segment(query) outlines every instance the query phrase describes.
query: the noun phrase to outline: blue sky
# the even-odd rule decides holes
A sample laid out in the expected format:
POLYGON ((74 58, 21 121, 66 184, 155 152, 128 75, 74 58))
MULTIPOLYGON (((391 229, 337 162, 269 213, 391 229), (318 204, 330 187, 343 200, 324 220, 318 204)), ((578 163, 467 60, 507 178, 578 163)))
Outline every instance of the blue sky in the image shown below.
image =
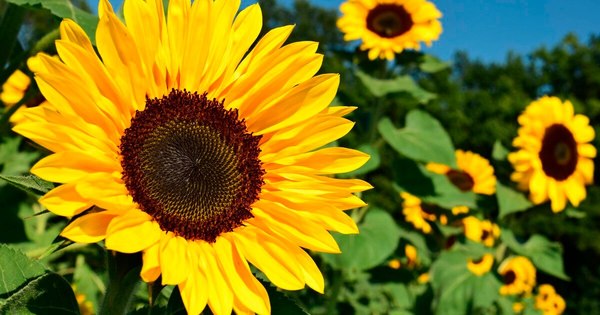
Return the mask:
MULTIPOLYGON (((590 34, 600 34, 600 24, 597 17, 600 12, 600 0, 534 0, 530 1, 520 0, 435 0, 435 4, 444 14, 442 21, 444 32, 439 41, 426 51, 446 60, 450 60, 454 52, 458 50, 466 50, 470 56, 489 62, 502 61, 509 50, 524 54, 544 45, 552 46, 568 33, 573 31, 582 40, 587 40, 590 34)), ((329 8, 337 8, 342 0, 314 0, 310 2, 329 8)), ((116 8, 121 5, 122 0, 110 0, 116 8)), ((242 0, 242 7, 257 1, 242 0)), ((97 0, 89 0, 93 7, 97 7, 97 0)), ((282 3, 289 4, 294 0, 278 0, 282 3)))

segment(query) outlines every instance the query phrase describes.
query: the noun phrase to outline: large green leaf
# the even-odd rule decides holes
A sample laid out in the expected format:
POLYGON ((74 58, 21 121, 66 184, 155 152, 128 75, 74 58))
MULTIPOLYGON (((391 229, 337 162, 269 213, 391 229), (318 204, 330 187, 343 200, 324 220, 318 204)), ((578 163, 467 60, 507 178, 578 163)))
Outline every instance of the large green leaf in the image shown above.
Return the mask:
POLYGON ((502 229, 501 234, 501 238, 506 245, 512 250, 518 254, 529 258, 538 269, 552 275, 565 280, 569 280, 569 277, 565 274, 562 255, 562 247, 560 243, 550 241, 545 237, 537 234, 532 236, 525 242, 521 242, 517 239, 512 231, 506 229, 502 229))
POLYGON ((8 2, 23 6, 40 6, 50 11, 54 15, 61 18, 68 18, 74 21, 81 26, 93 43, 95 40, 95 33, 98 22, 97 16, 76 7, 72 4, 70 0, 7 0, 8 2))
POLYGON ((332 266, 339 269, 352 268, 360 270, 370 269, 380 264, 393 253, 399 243, 400 231, 394 222, 394 220, 387 212, 377 209, 371 209, 365 216, 364 221, 359 226, 360 234, 352 235, 347 235, 333 234, 337 241, 342 252, 341 254, 323 254, 323 259, 332 266))
POLYGON ((40 276, 45 273, 45 269, 43 265, 36 261, 31 260, 20 251, 14 249, 4 244, 0 244, 0 280, 0 297, 11 293, 19 288, 25 283, 30 281, 35 278, 40 276))
POLYGON ((389 118, 385 118, 380 121, 378 125, 378 129, 384 140, 398 152, 405 156, 420 161, 441 163, 456 169, 456 162, 454 146, 449 136, 446 131, 438 121, 426 112, 419 110, 412 110, 407 114, 405 127, 397 130, 389 118))
POLYGON ((19 176, 3 175, 0 174, 0 179, 5 181, 19 189, 35 195, 38 194, 44 194, 49 191, 54 187, 52 183, 47 182, 38 177, 34 175, 19 176))
POLYGON ((467 265, 468 259, 477 259, 466 250, 454 250, 454 251, 442 253, 432 266, 430 271, 431 277, 431 281, 434 291, 434 308, 436 314, 468 314, 473 313, 475 309, 485 309, 490 308, 499 296, 500 281, 490 272, 480 276, 475 275, 467 269, 467 265))
POLYGON ((410 76, 399 76, 388 80, 376 79, 361 71, 356 71, 357 76, 373 96, 378 97, 382 97, 390 94, 402 92, 408 93, 421 103, 426 103, 436 97, 436 95, 425 90, 418 86, 410 76))
POLYGON ((425 54, 421 59, 421 63, 419 64, 419 68, 423 71, 429 73, 433 73, 441 71, 450 68, 450 64, 439 59, 438 58, 428 54, 425 54))
POLYGON ((496 187, 497 193, 497 197, 499 209, 499 217, 501 218, 509 214, 524 211, 528 209, 534 205, 522 194, 508 187, 503 185, 498 181, 496 187))
POLYGON ((0 307, 0 313, 5 314, 80 314, 79 307, 74 294, 68 282, 56 273, 47 273, 29 282, 23 287, 9 297, 0 307))
POLYGON ((69 283, 57 274, 46 271, 43 265, 36 261, 30 259, 21 252, 6 245, 0 245, 0 314, 79 314, 78 305, 69 283))
POLYGON ((39 152, 28 152, 19 150, 22 138, 18 137, 5 137, 0 144, 0 169, 2 174, 7 175, 20 175, 29 171, 31 165, 39 156, 39 152))
MULTIPOLYGON (((4 69, 10 58, 18 38, 19 33, 25 12, 23 8, 13 5, 8 5, 4 11, 4 13, 0 15, 0 37, 0 43, 2 43, 2 49, 0 49, 0 69, 4 69)), ((0 83, 4 82, 3 79, 0 83)), ((0 4, 0 10, 2 7, 0 4)))

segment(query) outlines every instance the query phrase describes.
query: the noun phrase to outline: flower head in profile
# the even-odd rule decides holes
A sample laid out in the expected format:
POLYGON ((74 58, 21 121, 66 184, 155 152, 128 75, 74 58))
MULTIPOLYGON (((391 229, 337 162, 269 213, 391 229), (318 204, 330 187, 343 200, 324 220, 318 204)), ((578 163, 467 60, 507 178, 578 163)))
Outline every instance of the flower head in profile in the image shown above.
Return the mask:
POLYGON ((568 101, 562 102, 559 98, 545 96, 536 101, 532 102, 518 118, 520 126, 517 137, 513 141, 513 145, 519 150, 509 154, 508 158, 515 170, 511 177, 522 190, 529 190, 531 201, 538 205, 550 199, 552 211, 559 212, 565 208, 568 201, 576 207, 586 198, 586 191, 585 186, 593 182, 594 165, 592 160, 596 155, 596 148, 590 143, 595 137, 594 129, 590 126, 588 117, 574 113, 573 105, 568 101))
POLYGON ((439 20, 443 16, 433 3, 423 0, 349 0, 340 6, 342 16, 337 22, 337 26, 343 32, 345 41, 362 40, 361 50, 368 50, 368 57, 372 60, 378 58, 392 60, 395 54, 407 49, 419 50, 420 42, 424 42, 429 46, 433 41, 438 39, 442 31, 442 26, 439 20))
POLYGON ((478 276, 480 276, 490 271, 492 267, 494 260, 493 255, 489 254, 485 254, 478 259, 469 259, 467 262, 467 269, 472 273, 478 276))
POLYGON ((163 285, 177 285, 188 313, 198 314, 208 305, 214 314, 270 313, 269 297, 263 285, 254 277, 249 263, 261 271, 274 285, 286 290, 300 290, 306 285, 321 293, 325 282, 316 264, 304 249, 335 254, 340 249, 329 232, 358 233, 357 225, 343 211, 366 205, 352 193, 370 189, 370 184, 359 180, 333 178, 333 174, 354 170, 366 162, 369 156, 355 150, 325 145, 345 135, 354 124, 342 117, 353 108, 329 106, 337 91, 339 76, 335 74, 316 75, 324 56, 316 54, 317 42, 298 42, 284 45, 293 27, 274 28, 255 43, 263 24, 259 5, 252 5, 238 13, 240 1, 223 0, 171 1, 165 11, 162 0, 126 0, 123 5, 124 23, 118 18, 107 0, 100 0, 96 38, 97 52, 80 26, 68 19, 60 24, 61 39, 55 42, 60 61, 41 54, 42 68, 35 72, 38 85, 50 105, 25 110, 26 121, 15 126, 14 130, 54 153, 36 163, 31 172, 44 179, 61 184, 39 200, 54 214, 75 218, 62 232, 62 236, 84 244, 104 240, 106 248, 124 253, 143 253, 142 280, 152 282, 160 278, 163 285))
POLYGON ((538 293, 535 298, 535 308, 542 311, 543 315, 559 315, 563 313, 566 307, 566 304, 563 298, 558 294, 556 292, 553 286, 548 284, 543 284, 538 287, 538 293))
POLYGON ((431 232, 432 228, 430 223, 436 220, 436 216, 433 212, 428 211, 426 207, 419 198, 408 193, 404 192, 400 194, 403 200, 402 204, 403 212, 406 221, 411 223, 415 228, 427 234, 431 232))
MULTIPOLYGON (((0 93, 0 99, 7 109, 8 109, 14 106, 23 99, 31 83, 30 77, 21 70, 17 69, 11 74, 1 88, 0 93)), ((10 117, 10 123, 15 124, 24 121, 23 112, 24 106, 17 109, 10 117)), ((38 58, 36 56, 28 58, 27 62, 28 68, 32 71, 39 69, 40 62, 38 58)), ((45 106, 45 101, 35 99, 30 101, 28 105, 32 106, 37 105, 45 106)))
POLYGON ((463 223, 465 236, 469 239, 475 242, 482 243, 488 247, 492 247, 500 235, 500 230, 498 225, 488 220, 480 220, 473 216, 469 216, 462 220, 463 223))
POLYGON ((505 295, 515 295, 531 293, 532 290, 536 282, 536 269, 528 258, 521 256, 514 256, 506 259, 500 266, 498 270, 503 279, 503 284, 500 289, 500 294, 505 295))
POLYGON ((445 175, 456 187, 465 192, 470 191, 480 194, 491 195, 495 193, 496 183, 496 178, 494 174, 494 170, 489 161, 478 154, 468 151, 456 150, 455 155, 458 169, 453 169, 446 165, 435 163, 428 163, 426 166, 429 171, 439 174, 445 175))

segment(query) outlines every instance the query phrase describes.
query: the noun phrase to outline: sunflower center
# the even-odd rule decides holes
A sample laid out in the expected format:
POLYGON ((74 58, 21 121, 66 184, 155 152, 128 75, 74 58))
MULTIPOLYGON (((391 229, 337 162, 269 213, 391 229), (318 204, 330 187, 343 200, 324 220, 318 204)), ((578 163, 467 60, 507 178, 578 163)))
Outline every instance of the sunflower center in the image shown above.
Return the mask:
POLYGON ((487 229, 485 229, 482 231, 481 240, 484 241, 487 239, 487 238, 491 236, 490 230, 489 232, 487 229))
POLYGON ((483 256, 477 259, 473 260, 472 259, 472 263, 476 265, 478 265, 482 263, 484 258, 483 256))
POLYGON ((462 191, 466 192, 467 191, 471 191, 474 186, 474 181, 472 177, 468 174, 466 172, 455 170, 451 170, 446 173, 446 175, 451 182, 458 188, 462 191))
POLYGON ((542 142, 542 147, 539 154, 540 159, 542 163, 542 168, 546 175, 560 181, 567 179, 575 171, 578 159, 577 150, 577 144, 573 135, 568 128, 561 124, 554 124, 546 129, 542 142))
POLYGON ((226 110, 221 101, 207 99, 206 95, 193 94, 186 91, 174 90, 168 96, 147 100, 145 110, 137 112, 121 139, 120 149, 122 157, 123 179, 130 194, 141 210, 152 216, 163 230, 172 232, 189 240, 203 240, 213 243, 219 235, 242 225, 244 221, 252 217, 251 206, 258 198, 263 182, 263 171, 258 157, 260 136, 254 136, 246 130, 245 120, 239 120, 237 110, 226 110))
POLYGON ((503 280, 504 284, 509 285, 513 283, 516 279, 516 275, 514 271, 510 270, 503 275, 503 280))
POLYGON ((403 34, 409 31, 413 25, 413 21, 410 15, 402 5, 388 4, 380 4, 370 10, 367 16, 366 25, 368 29, 382 37, 389 38, 395 37, 403 34))

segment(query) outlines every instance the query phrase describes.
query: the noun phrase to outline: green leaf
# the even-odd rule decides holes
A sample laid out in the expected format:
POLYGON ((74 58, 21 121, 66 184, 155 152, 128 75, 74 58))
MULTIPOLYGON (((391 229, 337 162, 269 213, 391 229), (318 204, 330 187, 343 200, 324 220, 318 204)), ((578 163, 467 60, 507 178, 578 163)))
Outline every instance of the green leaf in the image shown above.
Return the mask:
POLYGON ((182 300, 182 299, 177 285, 173 290, 168 301, 166 312, 165 314, 174 315, 183 315, 187 314, 185 307, 182 300))
POLYGON ((389 118, 385 118, 379 121, 378 129, 384 140, 398 152, 405 156, 418 161, 427 162, 434 162, 444 164, 456 169, 455 149, 449 136, 438 120, 437 120, 427 113, 419 110, 412 110, 407 114, 405 127, 397 130, 389 118))
POLYGON ((45 269, 43 265, 36 261, 29 259, 25 254, 6 245, 0 243, 0 296, 9 294, 21 287, 24 284, 45 273, 45 269))
POLYGON ((96 28, 98 23, 98 17, 92 14, 74 6, 70 0, 7 0, 8 2, 22 6, 40 6, 50 11, 54 15, 60 18, 68 18, 74 21, 81 26, 88 36, 94 45, 96 28))
POLYGON ((98 296, 106 290, 104 283, 97 273, 92 270, 85 261, 84 255, 77 255, 75 266, 75 271, 73 275, 73 281, 76 286, 76 292, 79 294, 84 294, 87 301, 91 303, 94 310, 97 312, 99 304, 98 296))
POLYGON ((495 140, 492 153, 492 158, 496 160, 501 161, 506 160, 507 156, 509 153, 508 149, 505 148, 499 140, 495 140))
POLYGON ((29 282, 23 287, 9 297, 0 307, 0 313, 5 314, 80 314, 79 307, 69 283, 63 278, 55 273, 47 273, 29 282))
POLYGON ((19 175, 28 172, 33 161, 39 157, 39 152, 23 152, 18 150, 21 143, 21 137, 9 137, 2 140, 0 144, 0 162, 2 173, 6 175, 19 175))
POLYGON ((550 241, 545 237, 537 234, 532 236, 524 243, 518 241, 512 231, 506 229, 502 229, 500 237, 507 246, 516 253, 529 258, 538 269, 544 272, 562 279, 565 280, 569 280, 569 278, 564 272, 562 253, 562 247, 560 243, 550 241))
POLYGON ((352 235, 333 234, 337 241, 342 252, 341 254, 322 254, 324 260, 329 264, 338 269, 352 268, 360 270, 367 270, 380 264, 393 253, 399 243, 400 231, 394 222, 394 220, 387 212, 377 209, 371 209, 366 214, 363 222, 359 226, 360 234, 352 235))
POLYGON ((38 177, 34 175, 18 176, 4 175, 0 175, 0 179, 7 181, 10 184, 26 192, 30 193, 34 195, 44 194, 54 188, 53 184, 45 181, 38 177))
POLYGON ((341 177, 347 178, 354 177, 371 172, 379 167, 381 161, 380 159, 380 155, 378 150, 369 144, 365 144, 358 147, 357 150, 370 155, 370 159, 360 168, 354 171, 342 174, 341 173, 341 177))
POLYGON ((383 285, 383 289, 386 294, 391 297, 392 304, 394 308, 407 309, 411 308, 414 302, 411 294, 405 284, 401 283, 387 283, 383 285))
POLYGON ((423 71, 429 73, 433 73, 441 71, 450 68, 451 65, 447 62, 442 61, 436 57, 433 56, 428 54, 424 54, 426 55, 423 55, 421 63, 419 64, 419 68, 423 71))
POLYGON ((434 306, 436 314, 471 314, 476 309, 485 309, 491 307, 499 296, 500 281, 490 272, 478 277, 467 269, 468 259, 476 258, 465 250, 456 250, 442 253, 432 266, 430 271, 431 277, 431 281, 434 291, 434 306))
MULTIPOLYGON (((23 19, 25 12, 23 8, 13 5, 8 5, 2 16, 0 16, 0 37, 0 43, 2 43, 2 49, 0 49, 0 69, 4 70, 5 66, 9 60, 14 47, 17 42, 18 35, 23 19)), ((4 80, 0 81, 0 82, 4 82, 4 80)))
POLYGON ((299 305, 291 299, 286 296, 284 292, 279 290, 270 284, 262 281, 261 282, 267 291, 271 305, 271 313, 274 314, 299 315, 309 315, 309 313, 299 305))
POLYGON ((502 218, 507 215, 513 213, 524 211, 528 209, 534 205, 523 195, 523 194, 503 185, 498 181, 496 187, 497 193, 497 197, 499 209, 499 218, 502 218))
POLYGON ((370 93, 376 97, 382 97, 394 93, 405 92, 413 96, 418 101, 421 103, 426 103, 435 98, 436 95, 425 90, 418 86, 410 76, 399 76, 393 79, 385 80, 374 78, 361 71, 356 71, 356 75, 370 92, 370 93))

